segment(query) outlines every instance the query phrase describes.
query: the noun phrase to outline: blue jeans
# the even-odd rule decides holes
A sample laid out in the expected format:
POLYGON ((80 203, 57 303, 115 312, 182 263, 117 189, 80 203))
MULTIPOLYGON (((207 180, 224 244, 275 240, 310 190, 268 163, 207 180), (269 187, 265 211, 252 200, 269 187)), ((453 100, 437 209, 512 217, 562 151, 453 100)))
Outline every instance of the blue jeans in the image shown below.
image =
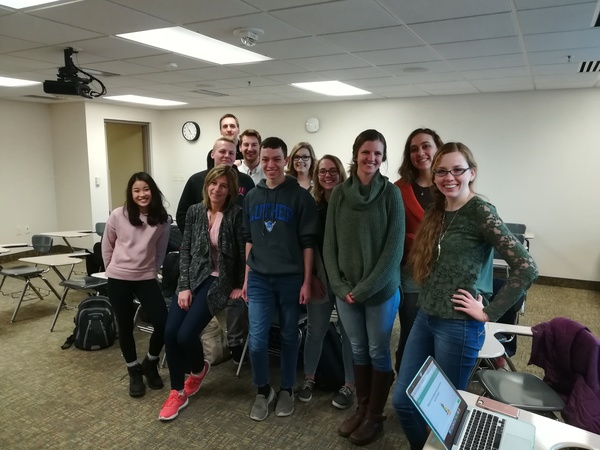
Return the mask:
POLYGON ((200 334, 211 320, 213 316, 208 307, 207 298, 209 288, 217 278, 210 276, 194 291, 191 306, 186 312, 178 304, 177 295, 174 296, 169 310, 165 332, 165 346, 172 390, 183 390, 186 369, 194 373, 200 373, 204 366, 204 354, 200 334))
MULTIPOLYGON (((334 306, 333 299, 329 301, 317 304, 309 302, 307 305, 308 321, 306 338, 304 350, 304 371, 307 376, 314 376, 321 356, 323 341, 328 331, 332 311, 334 306)), ((350 342, 343 326, 342 320, 338 317, 338 323, 342 340, 342 355, 345 377, 345 382, 349 384, 354 384, 354 373, 352 365, 352 349, 350 342)))
POLYGON ((336 303, 339 314, 351 344, 354 364, 359 365, 370 365, 375 369, 382 372, 390 372, 392 368, 390 349, 390 342, 393 325, 400 301, 398 288, 389 299, 379 305, 367 305, 359 303, 349 304, 338 298, 336 303))
POLYGON ((247 291, 248 299, 249 325, 249 352, 253 375, 253 382, 258 388, 270 383, 268 354, 269 332, 276 312, 281 341, 281 347, 280 384, 282 389, 291 389, 295 386, 298 355, 298 322, 300 315, 299 294, 303 281, 303 275, 291 275, 269 276, 250 271, 248 275, 247 291))
POLYGON ((464 390, 467 386, 469 376, 476 362, 477 357, 485 338, 484 323, 474 320, 459 320, 443 319, 428 315, 419 309, 407 341, 392 398, 392 403, 412 449, 421 449, 424 445, 428 436, 428 431, 425 422, 406 394, 406 390, 416 374, 428 356, 433 356, 456 388, 464 390))

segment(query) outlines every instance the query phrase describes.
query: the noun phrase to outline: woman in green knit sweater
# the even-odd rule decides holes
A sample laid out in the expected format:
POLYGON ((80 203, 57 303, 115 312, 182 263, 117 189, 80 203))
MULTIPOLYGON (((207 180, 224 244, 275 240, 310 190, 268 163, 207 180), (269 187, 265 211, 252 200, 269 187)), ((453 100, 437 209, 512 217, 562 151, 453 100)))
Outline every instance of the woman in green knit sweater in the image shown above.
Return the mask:
POLYGON ((359 134, 354 143, 350 178, 334 189, 330 199, 327 215, 324 245, 324 260, 331 287, 336 296, 338 313, 344 325, 352 347, 356 393, 358 405, 355 414, 342 423, 338 431, 342 436, 350 438, 351 442, 360 445, 370 442, 383 428, 383 411, 394 376, 391 363, 390 340, 395 315, 399 305, 400 265, 403 253, 404 237, 404 208, 399 190, 380 173, 379 166, 387 158, 385 137, 376 130, 369 129, 359 134))
POLYGON ((537 277, 537 267, 523 246, 508 229, 496 212, 495 207, 475 194, 472 187, 476 174, 477 167, 470 149, 460 143, 446 143, 436 154, 433 161, 434 203, 426 212, 423 223, 414 241, 409 258, 415 280, 422 285, 418 300, 419 310, 405 348, 393 396, 393 404, 412 450, 423 448, 429 433, 427 426, 406 395, 406 389, 427 357, 433 356, 457 389, 465 389, 485 337, 484 322, 497 320, 521 297, 537 277), (487 304, 492 292, 493 248, 498 250, 511 268, 510 275, 492 303, 487 304))

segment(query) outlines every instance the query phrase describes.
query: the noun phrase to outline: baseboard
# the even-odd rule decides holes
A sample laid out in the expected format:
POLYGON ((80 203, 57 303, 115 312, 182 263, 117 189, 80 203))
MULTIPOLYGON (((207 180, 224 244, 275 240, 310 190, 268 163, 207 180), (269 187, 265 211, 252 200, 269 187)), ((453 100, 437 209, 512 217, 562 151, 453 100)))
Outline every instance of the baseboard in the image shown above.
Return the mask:
POLYGON ((542 285, 580 289, 591 290, 596 291, 600 291, 600 281, 581 280, 561 278, 543 276, 539 276, 535 283, 542 285))

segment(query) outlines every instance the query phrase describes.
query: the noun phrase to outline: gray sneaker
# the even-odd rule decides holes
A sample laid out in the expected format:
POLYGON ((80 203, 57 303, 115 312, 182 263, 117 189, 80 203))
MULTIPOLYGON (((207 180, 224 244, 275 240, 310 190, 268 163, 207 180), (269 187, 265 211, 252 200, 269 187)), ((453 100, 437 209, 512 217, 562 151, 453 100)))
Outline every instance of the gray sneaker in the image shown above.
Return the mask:
POLYGON ((253 420, 258 421, 262 421, 267 418, 269 411, 269 406, 275 398, 275 391, 271 386, 270 391, 268 398, 263 395, 257 395, 254 403, 251 410, 250 417, 253 420))
POLYGON ((278 395, 278 398, 275 410, 276 416, 280 417, 284 417, 289 416, 294 412, 294 397, 293 393, 291 394, 287 391, 281 390, 278 395))
POLYGON ((353 405, 353 394, 351 389, 343 385, 335 396, 332 401, 333 406, 339 409, 346 409, 353 405))
POLYGON ((315 385, 315 381, 309 378, 305 379, 303 384, 298 391, 297 394, 298 399, 302 402, 305 403, 309 402, 312 398, 312 391, 315 385))

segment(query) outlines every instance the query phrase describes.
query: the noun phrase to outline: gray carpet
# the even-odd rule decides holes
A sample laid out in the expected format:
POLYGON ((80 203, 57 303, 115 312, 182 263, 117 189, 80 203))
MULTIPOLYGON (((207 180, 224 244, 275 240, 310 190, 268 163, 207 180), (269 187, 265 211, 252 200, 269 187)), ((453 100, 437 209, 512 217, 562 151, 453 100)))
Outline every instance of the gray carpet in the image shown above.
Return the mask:
MULTIPOLYGON (((149 390, 144 398, 134 400, 127 395, 128 381, 124 364, 117 344, 108 349, 96 352, 86 352, 73 348, 61 351, 60 346, 73 330, 74 310, 63 310, 53 333, 48 331, 57 303, 52 294, 43 300, 25 301, 13 325, 9 320, 17 300, 3 294, 20 289, 21 283, 8 278, 0 296, 0 400, 0 449, 50 448, 54 449, 119 448, 149 449, 162 448, 253 449, 341 449, 354 447, 336 433, 337 426, 352 412, 336 410, 331 404, 332 393, 316 391, 313 399, 309 404, 296 403, 296 411, 291 417, 279 418, 272 413, 263 423, 254 422, 247 416, 256 391, 251 384, 250 367, 244 366, 240 378, 235 377, 235 366, 229 361, 212 368, 200 391, 174 422, 162 423, 157 420, 158 412, 168 393, 168 388, 158 391, 149 390)), ((530 291, 522 324, 534 324, 561 314, 587 324, 596 334, 600 332, 600 293, 566 288, 534 286, 530 291)), ((409 448, 388 401, 384 435, 366 448, 376 449, 409 448)), ((519 351, 514 360, 520 369, 536 370, 525 367, 529 349, 525 339, 519 342, 519 351)), ((148 334, 137 332, 136 337, 140 359, 147 349, 148 334)), ((76 305, 86 295, 73 291, 68 298, 69 305, 76 305)), ((168 386, 168 371, 164 368, 162 374, 168 386)), ((397 327, 391 342, 397 342, 397 327)), ((52 282, 58 284, 55 276, 49 275, 52 282)))

